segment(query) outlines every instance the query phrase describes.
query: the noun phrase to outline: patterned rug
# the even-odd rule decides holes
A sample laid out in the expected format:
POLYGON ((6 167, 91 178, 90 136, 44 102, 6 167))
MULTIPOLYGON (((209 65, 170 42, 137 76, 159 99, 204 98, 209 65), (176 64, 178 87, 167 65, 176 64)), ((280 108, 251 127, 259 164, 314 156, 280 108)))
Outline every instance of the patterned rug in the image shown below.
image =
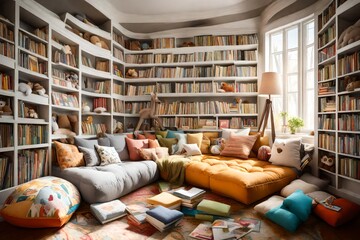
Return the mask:
MULTIPOLYGON (((118 220, 102 225, 94 218, 90 212, 88 204, 82 203, 81 207, 76 211, 71 220, 60 229, 55 228, 41 229, 29 229, 16 227, 4 222, 0 222, 0 239, 13 240, 19 239, 24 240, 42 239, 67 240, 77 239, 84 240, 131 240, 158 239, 175 240, 192 239, 189 234, 201 221, 188 216, 184 218, 178 226, 168 231, 162 233, 158 231, 148 223, 140 228, 128 224, 125 216, 118 220)), ((241 239, 248 239, 246 240, 267 239, 322 239, 326 240, 339 239, 346 240, 359 239, 360 233, 360 216, 354 221, 341 227, 335 228, 328 225, 320 219, 313 215, 293 233, 288 232, 279 226, 255 212, 252 207, 257 203, 250 205, 244 205, 234 200, 217 195, 211 192, 207 192, 204 198, 219 201, 231 205, 231 217, 235 219, 243 217, 257 218, 261 220, 261 225, 260 232, 252 232, 241 239)), ((146 201, 148 197, 158 194, 159 190, 158 184, 154 183, 138 190, 119 199, 126 204, 146 201)))

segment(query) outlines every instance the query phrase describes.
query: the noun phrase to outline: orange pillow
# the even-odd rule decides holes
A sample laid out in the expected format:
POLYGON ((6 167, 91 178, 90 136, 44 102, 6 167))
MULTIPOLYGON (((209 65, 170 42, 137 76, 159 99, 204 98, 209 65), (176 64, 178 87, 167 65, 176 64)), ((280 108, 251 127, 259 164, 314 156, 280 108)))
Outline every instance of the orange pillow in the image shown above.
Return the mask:
POLYGON ((248 159, 248 157, 253 146, 258 136, 257 135, 247 136, 238 136, 231 134, 229 139, 226 141, 224 149, 220 152, 220 155, 224 156, 237 157, 244 159, 248 159))
POLYGON ((149 142, 148 144, 148 139, 144 139, 138 140, 140 139, 131 139, 127 137, 126 138, 126 142, 129 153, 129 156, 130 160, 142 160, 141 155, 140 157, 138 149, 143 148, 148 148, 149 142))
POLYGON ((187 136, 187 144, 197 144, 198 147, 201 148, 201 145, 203 137, 203 133, 188 133, 187 136))
POLYGON ((154 134, 148 133, 150 132, 145 132, 144 135, 146 139, 150 139, 155 140, 156 139, 156 135, 154 134))
POLYGON ((147 139, 145 135, 141 134, 136 134, 136 139, 147 139))
POLYGON ((160 145, 158 141, 159 140, 154 139, 156 140, 148 139, 149 147, 149 148, 153 148, 160 147, 160 145))
POLYGON ((334 227, 344 224, 359 215, 360 211, 360 206, 346 199, 342 198, 338 198, 333 201, 333 205, 341 207, 341 210, 337 212, 329 209, 320 204, 317 205, 314 210, 315 214, 318 216, 330 225, 334 227))
POLYGON ((154 148, 141 148, 139 149, 138 150, 139 154, 142 159, 147 160, 153 160, 155 161, 157 157, 156 154, 156 149, 154 148))
POLYGON ((61 169, 63 169, 71 167, 85 166, 85 163, 83 157, 83 153, 80 153, 78 149, 75 145, 67 144, 54 141, 55 146, 56 150, 56 155, 58 163, 61 169))

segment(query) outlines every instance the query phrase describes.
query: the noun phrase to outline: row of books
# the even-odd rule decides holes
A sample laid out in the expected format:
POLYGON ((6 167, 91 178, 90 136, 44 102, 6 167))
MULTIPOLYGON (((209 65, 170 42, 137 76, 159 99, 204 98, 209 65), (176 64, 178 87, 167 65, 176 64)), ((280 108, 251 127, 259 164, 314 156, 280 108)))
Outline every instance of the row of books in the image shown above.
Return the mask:
MULTIPOLYGON (((181 129, 195 129, 199 128, 199 119, 197 118, 191 118, 179 117, 177 118, 176 119, 176 123, 172 126, 175 126, 181 129)), ((175 121, 175 118, 174 119, 175 121)))
POLYGON ((256 61, 257 59, 257 50, 223 50, 219 51, 214 51, 214 60, 217 61, 225 61, 229 60, 234 61, 256 61))
POLYGON ((335 88, 335 81, 331 81, 327 82, 324 82, 320 84, 319 83, 318 90, 318 95, 324 95, 331 94, 335 94, 336 89, 335 88))
POLYGON ((114 32, 113 35, 113 40, 118 43, 122 46, 125 46, 125 40, 123 36, 124 35, 118 34, 114 32))
POLYGON ((195 54, 195 61, 199 62, 203 62, 212 61, 213 57, 213 53, 211 52, 198 52, 196 53, 195 54))
POLYGON ((105 61, 100 60, 96 60, 95 69, 98 70, 106 72, 109 72, 110 71, 109 66, 109 61, 105 60, 105 61))
POLYGON ((124 55, 123 51, 115 47, 114 46, 113 52, 113 56, 119 60, 122 61, 124 61, 124 55))
POLYGON ((48 155, 48 149, 36 149, 32 150, 22 150, 18 155, 18 182, 19 184, 24 183, 37 178, 48 175, 48 166, 49 162, 48 155))
POLYGON ((152 43, 152 47, 155 49, 168 48, 174 48, 175 46, 175 38, 156 38, 158 39, 153 39, 152 43))
POLYGON ((336 33, 335 24, 333 24, 328 28, 327 27, 326 31, 318 36, 318 47, 320 48, 324 46, 331 41, 336 38, 336 33))
POLYGON ((318 138, 318 143, 320 148, 326 149, 331 151, 335 151, 335 136, 334 134, 324 133, 319 133, 318 138))
POLYGON ((47 41, 48 37, 48 31, 47 27, 42 27, 44 28, 36 28, 33 32, 36 36, 46 41, 47 41))
POLYGON ((176 124, 175 117, 167 118, 169 117, 164 117, 160 120, 162 120, 162 123, 164 127, 174 127, 178 126, 176 124))
POLYGON ((356 51, 358 52, 354 52, 353 54, 347 55, 341 58, 339 58, 338 63, 338 75, 340 76, 349 73, 354 72, 360 70, 360 51, 356 51))
POLYGON ((20 124, 22 125, 18 125, 18 144, 20 145, 24 145, 41 144, 46 143, 48 140, 48 126, 46 125, 34 125, 20 124))
POLYGON ((218 36, 213 36, 209 35, 201 36, 195 36, 194 39, 195 46, 212 46, 221 45, 219 46, 228 45, 243 45, 254 44, 258 44, 258 38, 256 34, 250 34, 246 35, 238 35, 218 36))
POLYGON ((155 85, 127 85, 126 88, 126 95, 129 96, 138 96, 147 95, 153 92, 155 92, 155 85))
POLYGON ((335 112, 336 110, 336 104, 335 99, 331 98, 320 98, 319 101, 320 112, 335 112))
POLYGON ((47 57, 47 47, 44 43, 40 42, 38 42, 32 39, 26 34, 25 34, 21 31, 19 31, 19 46, 24 48, 32 52, 40 55, 44 57, 47 57))
POLYGON ((106 125, 102 123, 92 123, 82 122, 81 127, 82 125, 82 133, 86 135, 95 135, 99 133, 105 133, 106 131, 106 125))
POLYGON ((342 111, 346 111, 359 110, 360 108, 360 96, 342 95, 340 96, 339 97, 339 110, 342 111))
POLYGON ((13 164, 9 157, 5 155, 0 155, 0 190, 8 188, 13 186, 13 164))
POLYGON ((153 58, 152 55, 147 55, 147 59, 148 61, 142 63, 152 63, 154 62, 159 64, 162 63, 175 63, 190 62, 194 62, 195 60, 194 53, 180 54, 176 54, 169 53, 165 54, 155 54, 153 58))
POLYGON ((339 126, 339 130, 344 131, 360 131, 360 115, 358 114, 340 114, 338 118, 339 126))
POLYGON ((14 59, 15 55, 15 48, 13 44, 6 42, 0 42, 0 55, 1 55, 14 59))
POLYGON ((94 92, 102 94, 110 94, 111 90, 111 81, 90 81, 87 77, 84 82, 85 82, 84 85, 85 88, 82 90, 94 92))
POLYGON ((62 63, 76 68, 77 66, 77 61, 74 53, 70 54, 65 54, 64 52, 56 50, 53 54, 53 61, 56 63, 62 63))
POLYGON ((11 124, 5 124, 1 123, 0 126, 0 148, 5 148, 14 146, 14 142, 13 135, 14 137, 13 129, 13 125, 11 124))
POLYGON ((48 67, 47 62, 39 62, 37 57, 30 55, 26 53, 20 52, 19 54, 18 65, 22 67, 38 73, 47 75, 48 69, 48 67))
POLYGON ((93 107, 94 109, 99 107, 106 108, 104 109, 108 110, 107 104, 107 100, 109 99, 105 98, 99 97, 101 98, 94 98, 93 101, 93 107))
POLYGON ((358 159, 350 158, 340 158, 339 174, 356 179, 360 179, 360 162, 358 159))
POLYGON ((318 69, 318 81, 323 81, 335 78, 336 76, 336 71, 335 64, 329 64, 323 67, 318 69))
POLYGON ((236 83, 236 92, 256 92, 258 91, 257 87, 257 83, 255 82, 253 83, 236 83))
MULTIPOLYGON (((335 120, 334 116, 322 115, 321 114, 318 118, 318 127, 319 129, 328 130, 335 130, 336 126, 335 124, 335 120)), ((339 122, 340 124, 340 121, 339 122)))
POLYGON ((333 44, 329 46, 320 50, 318 54, 318 60, 320 63, 334 56, 335 56, 336 52, 336 44, 333 44))
POLYGON ((5 73, 0 72, 0 89, 5 90, 13 90, 13 86, 12 77, 9 75, 5 73))
POLYGON ((318 27, 319 31, 335 14, 336 8, 336 1, 332 1, 330 5, 319 15, 318 16, 318 27))
POLYGON ((113 103, 114 103, 113 107, 113 111, 117 113, 124 113, 124 102, 118 99, 114 99, 113 103))
POLYGON ((138 114, 141 109, 145 108, 149 108, 150 106, 150 102, 126 102, 125 105, 125 113, 132 114, 138 114))
POLYGON ((150 68, 148 69, 144 69, 138 70, 138 77, 141 78, 150 78, 154 77, 155 71, 155 69, 154 68, 150 68))
POLYGON ((116 94, 123 95, 123 90, 124 88, 122 84, 120 84, 114 83, 113 86, 114 90, 112 91, 116 94))
POLYGON ((346 134, 344 135, 340 135, 338 138, 338 142, 339 152, 346 154, 354 155, 355 156, 359 156, 360 154, 360 135, 350 135, 346 134))
POLYGON ((39 110, 38 105, 34 104, 33 104, 19 100, 18 103, 18 114, 19 118, 29 118, 29 109, 31 109, 35 110, 35 112, 39 113, 41 118, 42 113, 39 110))
POLYGON ((7 24, 0 21, 0 37, 4 38, 10 41, 14 42, 14 31, 7 26, 7 24))
POLYGON ((54 91, 51 93, 52 97, 52 104, 59 106, 61 106, 77 108, 79 107, 79 104, 77 96, 69 94, 57 92, 54 91))

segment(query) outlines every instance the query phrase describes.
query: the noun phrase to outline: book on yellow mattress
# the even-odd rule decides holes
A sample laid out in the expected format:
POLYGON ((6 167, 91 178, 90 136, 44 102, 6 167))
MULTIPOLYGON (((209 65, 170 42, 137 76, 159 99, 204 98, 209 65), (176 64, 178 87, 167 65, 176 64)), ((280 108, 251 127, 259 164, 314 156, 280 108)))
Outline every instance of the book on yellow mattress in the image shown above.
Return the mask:
POLYGON ((230 205, 215 201, 206 199, 203 199, 197 206, 197 210, 201 211, 208 214, 216 215, 221 216, 225 216, 225 217, 230 215, 230 210, 231 206, 230 205))
POLYGON ((168 208, 175 209, 179 208, 182 202, 181 198, 178 197, 173 195, 167 192, 163 192, 147 199, 147 201, 149 204, 157 206, 160 205, 168 208))

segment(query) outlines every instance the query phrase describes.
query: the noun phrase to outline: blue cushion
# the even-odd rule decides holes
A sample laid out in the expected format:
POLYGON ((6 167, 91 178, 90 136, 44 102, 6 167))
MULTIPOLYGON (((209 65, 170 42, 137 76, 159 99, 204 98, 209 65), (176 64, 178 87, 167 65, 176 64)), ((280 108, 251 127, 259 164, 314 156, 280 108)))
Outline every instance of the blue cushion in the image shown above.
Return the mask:
POLYGON ((295 214, 300 220, 305 221, 307 220, 311 212, 312 206, 312 199, 308 196, 304 194, 302 190, 296 190, 295 192, 290 195, 286 198, 285 199, 283 203, 283 207, 287 209, 291 212, 295 214))
POLYGON ((182 130, 178 130, 176 131, 172 130, 168 130, 166 137, 167 138, 176 138, 175 133, 184 133, 184 131, 182 130))
POLYGON ((297 231, 296 230, 300 223, 300 219, 294 214, 287 210, 281 206, 280 206, 273 208, 264 215, 272 221, 278 224, 287 230, 291 232, 297 231))

